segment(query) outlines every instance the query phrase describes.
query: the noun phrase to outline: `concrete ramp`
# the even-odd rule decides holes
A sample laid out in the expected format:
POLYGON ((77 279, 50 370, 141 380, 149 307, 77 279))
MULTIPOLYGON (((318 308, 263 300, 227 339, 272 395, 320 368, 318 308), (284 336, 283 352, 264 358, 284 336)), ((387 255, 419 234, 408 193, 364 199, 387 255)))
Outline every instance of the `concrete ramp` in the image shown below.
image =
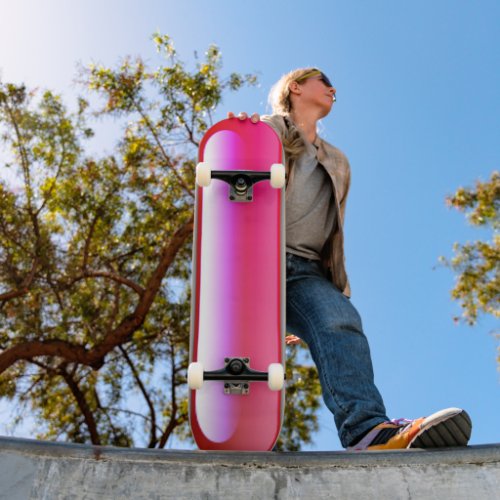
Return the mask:
POLYGON ((45 442, 14 438, 0 438, 0 498, 9 500, 32 499, 226 499, 236 500, 257 499, 369 499, 438 499, 491 500, 500 498, 500 444, 430 451, 412 450, 355 453, 339 452, 260 453, 180 451, 168 450, 126 449, 45 442))

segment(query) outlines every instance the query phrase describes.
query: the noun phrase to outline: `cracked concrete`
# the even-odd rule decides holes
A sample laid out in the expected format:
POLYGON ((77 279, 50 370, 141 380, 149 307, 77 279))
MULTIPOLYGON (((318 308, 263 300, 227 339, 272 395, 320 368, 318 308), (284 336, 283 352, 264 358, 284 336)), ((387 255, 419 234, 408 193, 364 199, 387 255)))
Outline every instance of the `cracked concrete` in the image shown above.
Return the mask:
POLYGON ((120 498, 147 499, 289 499, 310 497, 316 499, 434 499, 475 500, 500 498, 500 444, 428 451, 418 450, 361 453, 343 452, 261 453, 125 449, 44 442, 13 438, 0 438, 0 499, 18 500, 23 499, 116 499, 120 498))

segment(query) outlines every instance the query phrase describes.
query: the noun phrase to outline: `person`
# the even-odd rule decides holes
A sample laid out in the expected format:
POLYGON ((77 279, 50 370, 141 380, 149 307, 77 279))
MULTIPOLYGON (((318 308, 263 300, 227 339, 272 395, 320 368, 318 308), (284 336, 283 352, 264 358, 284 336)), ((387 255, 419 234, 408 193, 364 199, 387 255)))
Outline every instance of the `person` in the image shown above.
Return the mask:
MULTIPOLYGON (((361 317, 350 299, 351 292, 345 267, 343 230, 346 205, 350 184, 350 167, 347 157, 338 149, 319 137, 317 130, 318 121, 329 114, 336 100, 336 90, 326 75, 318 67, 298 68, 286 74, 273 86, 270 96, 273 114, 262 117, 280 136, 285 151, 286 183, 286 292, 287 344, 298 344, 301 339, 307 344, 317 368, 325 404, 333 414, 342 447, 352 450, 378 450, 417 447, 421 448, 466 445, 470 437, 472 425, 468 413, 460 408, 450 408, 439 411, 425 418, 389 420, 383 400, 375 384, 369 345, 363 330, 361 317)), ((249 119, 244 111, 236 117, 231 111, 227 118, 249 119)), ((255 124, 262 118, 256 112, 249 118, 255 124)))

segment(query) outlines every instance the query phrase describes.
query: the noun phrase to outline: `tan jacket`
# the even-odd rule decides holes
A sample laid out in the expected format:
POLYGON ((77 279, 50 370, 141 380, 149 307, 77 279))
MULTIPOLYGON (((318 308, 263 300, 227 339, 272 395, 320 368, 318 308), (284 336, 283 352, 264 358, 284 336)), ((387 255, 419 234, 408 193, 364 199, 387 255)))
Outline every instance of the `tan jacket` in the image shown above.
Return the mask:
MULTIPOLYGON (((350 167, 347 158, 340 150, 318 137, 314 144, 317 148, 317 158, 331 177, 336 204, 336 213, 337 221, 331 235, 322 251, 322 261, 324 268, 329 270, 330 276, 334 285, 349 298, 351 293, 345 266, 344 243, 344 234, 343 230, 346 202, 350 184, 350 167)), ((261 119, 271 125, 282 138, 287 130, 283 115, 266 115, 261 119)), ((293 166, 290 173, 287 168, 288 185, 293 182, 293 166)))

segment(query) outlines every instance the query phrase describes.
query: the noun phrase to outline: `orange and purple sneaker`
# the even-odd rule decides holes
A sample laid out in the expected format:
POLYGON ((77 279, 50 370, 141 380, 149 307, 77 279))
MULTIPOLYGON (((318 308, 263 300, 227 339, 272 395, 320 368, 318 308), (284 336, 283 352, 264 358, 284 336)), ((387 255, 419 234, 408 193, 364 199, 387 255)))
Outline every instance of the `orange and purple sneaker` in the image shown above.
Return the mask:
POLYGON ((431 448, 461 446, 466 446, 470 438, 472 426, 471 420, 466 411, 458 408, 449 408, 435 413, 427 417, 418 418, 414 420, 404 419, 393 420, 379 424, 370 431, 354 446, 347 448, 348 451, 374 450, 385 450, 411 448, 431 448))

